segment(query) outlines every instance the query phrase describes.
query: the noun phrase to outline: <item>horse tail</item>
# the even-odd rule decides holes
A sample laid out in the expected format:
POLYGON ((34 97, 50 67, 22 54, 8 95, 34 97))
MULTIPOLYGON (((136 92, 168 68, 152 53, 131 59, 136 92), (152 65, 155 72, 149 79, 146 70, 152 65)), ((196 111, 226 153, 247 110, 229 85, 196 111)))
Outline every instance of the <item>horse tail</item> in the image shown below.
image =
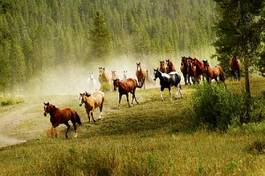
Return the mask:
POLYGON ((76 111, 75 114, 76 122, 81 126, 82 125, 80 117, 77 113, 76 111))
POLYGON ((225 82, 225 74, 222 68, 223 67, 219 67, 220 71, 220 76, 219 76, 221 81, 224 82, 225 82))

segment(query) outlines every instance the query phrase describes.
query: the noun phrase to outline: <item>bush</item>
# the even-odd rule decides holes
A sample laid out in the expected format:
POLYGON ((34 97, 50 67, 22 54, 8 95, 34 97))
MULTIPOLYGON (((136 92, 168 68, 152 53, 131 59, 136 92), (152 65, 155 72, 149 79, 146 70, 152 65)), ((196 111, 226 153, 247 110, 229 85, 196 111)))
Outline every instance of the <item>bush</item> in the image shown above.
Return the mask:
POLYGON ((110 83, 106 82, 104 83, 102 83, 101 86, 100 90, 104 92, 110 91, 111 90, 111 86, 110 83))
POLYGON ((17 104, 22 103, 24 102, 22 98, 14 97, 0 97, 0 104, 1 106, 5 106, 17 104))
POLYGON ((212 85, 206 83, 202 86, 198 87, 198 88, 194 94, 193 111, 194 123, 196 127, 201 126, 206 126, 207 129, 215 130, 226 131, 229 125, 233 121, 239 121, 240 113, 242 105, 243 99, 239 96, 233 94, 221 85, 212 84, 212 85))

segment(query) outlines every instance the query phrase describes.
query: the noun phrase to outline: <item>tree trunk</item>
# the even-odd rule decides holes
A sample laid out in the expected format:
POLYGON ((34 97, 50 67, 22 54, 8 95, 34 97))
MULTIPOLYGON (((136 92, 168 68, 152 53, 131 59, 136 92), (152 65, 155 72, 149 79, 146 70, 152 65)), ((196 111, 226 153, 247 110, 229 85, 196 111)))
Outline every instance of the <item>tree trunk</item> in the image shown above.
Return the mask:
POLYGON ((243 123, 248 123, 250 120, 250 114, 251 98, 250 84, 249 75, 249 59, 247 58, 244 59, 244 63, 245 79, 245 107, 246 113, 244 118, 242 122, 243 123))

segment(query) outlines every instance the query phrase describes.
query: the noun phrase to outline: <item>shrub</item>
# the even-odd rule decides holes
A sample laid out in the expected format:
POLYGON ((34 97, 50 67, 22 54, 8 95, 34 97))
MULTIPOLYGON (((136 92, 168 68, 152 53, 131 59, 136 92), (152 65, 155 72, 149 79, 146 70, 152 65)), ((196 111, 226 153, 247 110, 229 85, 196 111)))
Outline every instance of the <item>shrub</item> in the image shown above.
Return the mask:
POLYGON ((104 92, 109 91, 111 90, 111 86, 110 83, 106 82, 104 83, 102 83, 101 86, 100 90, 104 92))
POLYGON ((24 102, 22 98, 14 97, 0 97, 0 104, 1 106, 5 106, 17 104, 22 103, 24 102))
POLYGON ((239 120, 241 107, 243 100, 240 96, 235 95, 222 86, 214 84, 211 85, 206 83, 198 88, 194 93, 193 110, 194 123, 196 127, 201 126, 206 126, 206 128, 213 130, 217 129, 222 131, 226 131, 228 127, 232 120, 237 121, 239 120))

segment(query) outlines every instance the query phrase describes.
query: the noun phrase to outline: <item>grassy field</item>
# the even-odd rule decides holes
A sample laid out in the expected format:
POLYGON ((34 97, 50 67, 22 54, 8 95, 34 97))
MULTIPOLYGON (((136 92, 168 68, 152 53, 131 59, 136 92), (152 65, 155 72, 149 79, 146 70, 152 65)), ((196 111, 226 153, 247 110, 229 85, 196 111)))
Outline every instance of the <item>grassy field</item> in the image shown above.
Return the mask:
MULTIPOLYGON (((168 92, 165 91, 166 102, 161 101, 158 89, 141 90, 136 93, 140 104, 128 108, 124 97, 121 107, 117 107, 118 97, 117 93, 107 93, 106 98, 105 111, 103 115, 104 118, 94 123, 87 123, 87 119, 84 108, 78 106, 78 100, 76 96, 59 97, 68 99, 60 105, 71 107, 77 110, 81 116, 84 123, 79 129, 79 134, 78 138, 73 138, 73 132, 69 140, 64 138, 64 127, 60 127, 61 131, 59 138, 53 138, 47 137, 45 133, 39 138, 19 145, 7 147, 0 149, 0 175, 155 175, 265 175, 265 155, 254 153, 249 151, 250 145, 257 141, 265 141, 265 123, 247 125, 242 128, 231 129, 226 133, 209 132, 204 130, 194 131, 191 123, 192 119, 188 116, 192 99, 191 93, 196 89, 196 85, 189 87, 184 87, 184 98, 175 100, 171 102, 169 99, 168 92)), ((252 85, 253 95, 260 97, 265 90, 265 81, 261 78, 252 78, 252 85)), ((228 82, 228 88, 233 91, 240 93, 244 83, 228 82)), ((31 121, 26 121, 21 124, 21 128, 28 128, 33 125, 39 125, 36 120, 32 125, 31 121)), ((44 123, 50 123, 47 117, 44 121, 42 118, 39 122, 44 123)), ((53 97, 44 98, 49 99, 53 102, 53 97)))

